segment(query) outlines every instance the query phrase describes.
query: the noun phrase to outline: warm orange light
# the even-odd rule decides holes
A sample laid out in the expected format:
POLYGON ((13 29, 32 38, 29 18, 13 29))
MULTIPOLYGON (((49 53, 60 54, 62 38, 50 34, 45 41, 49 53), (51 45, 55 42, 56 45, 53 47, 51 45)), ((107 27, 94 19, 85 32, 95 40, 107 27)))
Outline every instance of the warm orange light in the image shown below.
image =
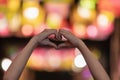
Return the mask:
POLYGON ((86 26, 82 24, 74 24, 72 30, 73 28, 73 33, 77 36, 81 38, 85 38, 86 34, 86 26))
POLYGON ((29 25, 24 25, 21 30, 21 31, 24 37, 25 36, 28 37, 26 36, 31 36, 33 32, 33 26, 29 25))

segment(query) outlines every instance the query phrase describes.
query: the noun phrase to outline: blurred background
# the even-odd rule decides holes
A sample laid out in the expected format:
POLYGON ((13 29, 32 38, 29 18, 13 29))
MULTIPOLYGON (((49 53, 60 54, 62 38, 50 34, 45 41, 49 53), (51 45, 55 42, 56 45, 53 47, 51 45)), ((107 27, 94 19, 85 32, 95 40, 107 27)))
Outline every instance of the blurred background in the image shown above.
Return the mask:
MULTIPOLYGON (((96 57, 101 63, 111 78, 113 80, 120 80, 120 4, 120 0, 0 0, 0 46, 1 44, 0 53, 0 79, 2 80, 4 73, 8 68, 14 58, 19 52, 27 43, 29 41, 31 37, 39 33, 45 29, 65 29, 70 31, 85 42, 85 43, 96 57)), ((84 59, 81 52, 76 48, 66 48, 58 50, 51 48, 37 47, 33 52, 23 73, 21 76, 20 80, 94 80, 84 59)))

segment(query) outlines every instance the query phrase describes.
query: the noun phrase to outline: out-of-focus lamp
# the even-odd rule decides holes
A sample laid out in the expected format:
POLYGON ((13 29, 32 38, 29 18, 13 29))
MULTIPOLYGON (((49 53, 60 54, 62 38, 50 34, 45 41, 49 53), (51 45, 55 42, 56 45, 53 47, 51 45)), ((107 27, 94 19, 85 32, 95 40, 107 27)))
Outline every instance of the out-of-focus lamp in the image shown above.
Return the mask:
POLYGON ((36 48, 33 52, 27 64, 27 67, 32 68, 34 70, 39 70, 37 71, 43 70, 48 71, 52 72, 50 71, 63 70, 61 71, 66 70, 71 70, 72 68, 73 61, 75 56, 74 55, 74 49, 65 50, 67 49, 65 49, 57 50, 53 48, 51 49, 40 48, 36 48), (39 64, 36 64, 37 63, 39 64))
POLYGON ((75 50, 75 55, 73 64, 72 69, 74 72, 80 72, 81 70, 82 69, 87 65, 85 60, 81 52, 76 48, 75 48, 74 52, 75 50))
POLYGON ((23 0, 22 13, 22 19, 23 23, 22 21, 23 25, 25 24, 29 24, 35 26, 43 22, 45 16, 43 8, 40 6, 39 2, 35 0, 36 1, 32 0, 25 0, 24 2, 23 0))
POLYGON ((77 10, 78 14, 79 15, 81 19, 83 19, 87 21, 87 20, 91 22, 92 21, 96 18, 96 6, 97 0, 80 0, 78 6, 77 10))
POLYGON ((102 35, 106 37, 110 35, 113 31, 114 28, 113 28, 114 14, 110 12, 106 11, 100 11, 102 12, 98 15, 97 20, 97 25, 99 30, 101 34, 99 35, 102 35))
POLYGON ((82 68, 86 66, 86 63, 83 56, 80 54, 76 56, 74 60, 74 65, 79 68, 82 68))
POLYGON ((28 37, 33 35, 33 30, 34 30, 32 25, 26 24, 27 25, 23 25, 21 29, 22 34, 24 37, 28 37))
POLYGON ((11 64, 13 62, 8 58, 4 58, 1 63, 1 68, 2 66, 3 71, 7 71, 7 70, 11 64))
POLYGON ((98 0, 98 8, 100 11, 103 10, 111 12, 117 17, 119 17, 120 15, 120 4, 119 6, 120 1, 118 0, 98 0))
POLYGON ((96 16, 96 11, 94 10, 92 10, 84 8, 78 7, 77 10, 78 15, 80 20, 82 21, 80 22, 89 22, 87 23, 91 22, 90 23, 95 20, 96 16))
POLYGON ((71 17, 73 24, 75 22, 79 23, 88 24, 92 23, 96 18, 97 14, 96 9, 96 2, 98 1, 94 0, 80 0, 76 8, 73 9, 73 12, 71 17))
POLYGON ((18 32, 19 28, 20 30, 21 21, 21 17, 19 11, 20 13, 20 10, 21 0, 8 0, 7 3, 7 18, 9 26, 8 26, 10 31, 12 32, 10 33, 14 33, 18 32))
POLYGON ((87 34, 89 39, 96 39, 98 35, 98 31, 97 27, 93 25, 89 25, 87 28, 87 34))
POLYGON ((46 21, 46 23, 48 27, 48 28, 53 29, 60 29, 62 21, 62 17, 57 14, 53 13, 54 14, 48 14, 46 21))
POLYGON ((114 8, 113 10, 112 4, 110 0, 98 0, 98 10, 101 11, 101 10, 110 11, 114 13, 114 8))
POLYGON ((86 25, 77 23, 73 24, 72 30, 75 35, 81 38, 86 38, 86 25))
POLYGON ((7 1, 9 0, 0 0, 0 12, 6 13, 7 7, 6 9, 7 1))
POLYGON ((7 7, 8 11, 15 12, 19 10, 21 2, 21 0, 8 0, 7 3, 7 7))
POLYGON ((49 28, 55 29, 59 29, 62 25, 63 20, 66 20, 67 16, 68 18, 69 13, 70 5, 73 0, 45 0, 45 8, 47 13, 46 22, 49 28))
POLYGON ((120 5, 120 0, 110 0, 110 1, 112 4, 114 9, 114 13, 116 17, 119 17, 120 15, 120 7, 119 3, 120 5))
POLYGON ((8 18, 9 16, 8 21, 9 26, 8 26, 11 32, 14 33, 18 32, 20 30, 21 22, 21 15, 18 13, 8 13, 8 18))
POLYGON ((61 3, 59 2, 66 3, 72 3, 74 1, 72 0, 43 0, 46 2, 52 2, 61 3))
POLYGON ((97 18, 97 24, 102 27, 98 27, 104 30, 108 28, 109 26, 109 24, 113 23, 114 17, 115 16, 111 13, 106 11, 104 11, 100 13, 97 18))
POLYGON ((7 19, 4 14, 0 13, 0 36, 5 37, 10 36, 10 32, 8 27, 8 23, 7 19))

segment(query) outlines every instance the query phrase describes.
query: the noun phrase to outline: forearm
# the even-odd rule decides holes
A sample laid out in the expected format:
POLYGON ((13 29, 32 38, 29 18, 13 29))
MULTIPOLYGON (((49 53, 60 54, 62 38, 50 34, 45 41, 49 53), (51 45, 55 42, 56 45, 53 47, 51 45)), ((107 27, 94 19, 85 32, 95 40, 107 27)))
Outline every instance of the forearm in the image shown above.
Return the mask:
POLYGON ((110 80, 109 76, 108 75, 100 63, 91 52, 84 43, 83 41, 79 41, 79 45, 78 48, 82 53, 90 70, 95 80, 110 80))
MULTIPOLYGON (((56 30, 54 29, 49 30, 51 29, 49 29, 47 29, 45 30, 39 34, 38 34, 31 39, 25 47, 24 49, 23 47, 23 49, 16 57, 9 68, 5 73, 4 78, 4 80, 19 80, 19 78, 24 69, 24 67, 25 67, 30 56, 35 47, 40 43, 42 42, 40 41, 44 41, 47 37, 48 38, 49 35, 57 33, 56 32, 56 30)), ((55 46, 55 44, 48 41, 46 42, 53 45, 54 44, 55 46)))
POLYGON ((11 80, 9 79, 15 80, 19 80, 19 78, 21 74, 24 69, 24 67, 25 67, 28 60, 32 52, 37 45, 36 41, 34 40, 36 39, 31 39, 28 43, 23 49, 19 54, 18 52, 18 54, 13 61, 9 68, 5 73, 4 75, 4 79, 2 80, 11 80))

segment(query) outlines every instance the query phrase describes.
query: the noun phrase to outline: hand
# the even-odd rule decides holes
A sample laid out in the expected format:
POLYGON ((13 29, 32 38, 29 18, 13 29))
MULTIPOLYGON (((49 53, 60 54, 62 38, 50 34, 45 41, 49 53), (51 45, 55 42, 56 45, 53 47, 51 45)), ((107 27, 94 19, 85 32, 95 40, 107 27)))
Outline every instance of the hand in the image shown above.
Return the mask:
POLYGON ((49 36, 53 35, 53 39, 56 35, 57 34, 57 30, 53 29, 46 29, 40 33, 34 37, 34 38, 38 45, 47 46, 49 46, 57 48, 57 45, 53 42, 49 40, 49 36))
POLYGON ((78 39, 73 39, 73 37, 78 38, 76 37, 71 33, 65 30, 60 30, 58 33, 57 30, 53 29, 45 29, 44 31, 39 34, 35 36, 35 38, 37 42, 37 44, 38 44, 42 46, 48 46, 53 47, 58 49, 61 48, 65 48, 70 47, 68 48, 72 47, 76 47, 75 46, 76 43, 74 41, 78 39), (66 39, 68 35, 69 37, 70 38, 74 40, 70 42, 69 38, 68 40, 62 40, 62 36, 64 36, 66 39), (51 36, 52 34, 52 38, 51 36), (66 34, 66 38, 65 36, 66 34), (73 42, 75 43, 72 43, 73 42), (75 45, 72 45, 73 44, 75 45))
POLYGON ((58 45, 59 48, 65 46, 69 46, 74 47, 72 46, 77 47, 79 46, 80 39, 75 36, 75 35, 70 32, 66 30, 60 29, 59 32, 59 34, 64 36, 68 41, 67 41, 63 43, 58 45))

